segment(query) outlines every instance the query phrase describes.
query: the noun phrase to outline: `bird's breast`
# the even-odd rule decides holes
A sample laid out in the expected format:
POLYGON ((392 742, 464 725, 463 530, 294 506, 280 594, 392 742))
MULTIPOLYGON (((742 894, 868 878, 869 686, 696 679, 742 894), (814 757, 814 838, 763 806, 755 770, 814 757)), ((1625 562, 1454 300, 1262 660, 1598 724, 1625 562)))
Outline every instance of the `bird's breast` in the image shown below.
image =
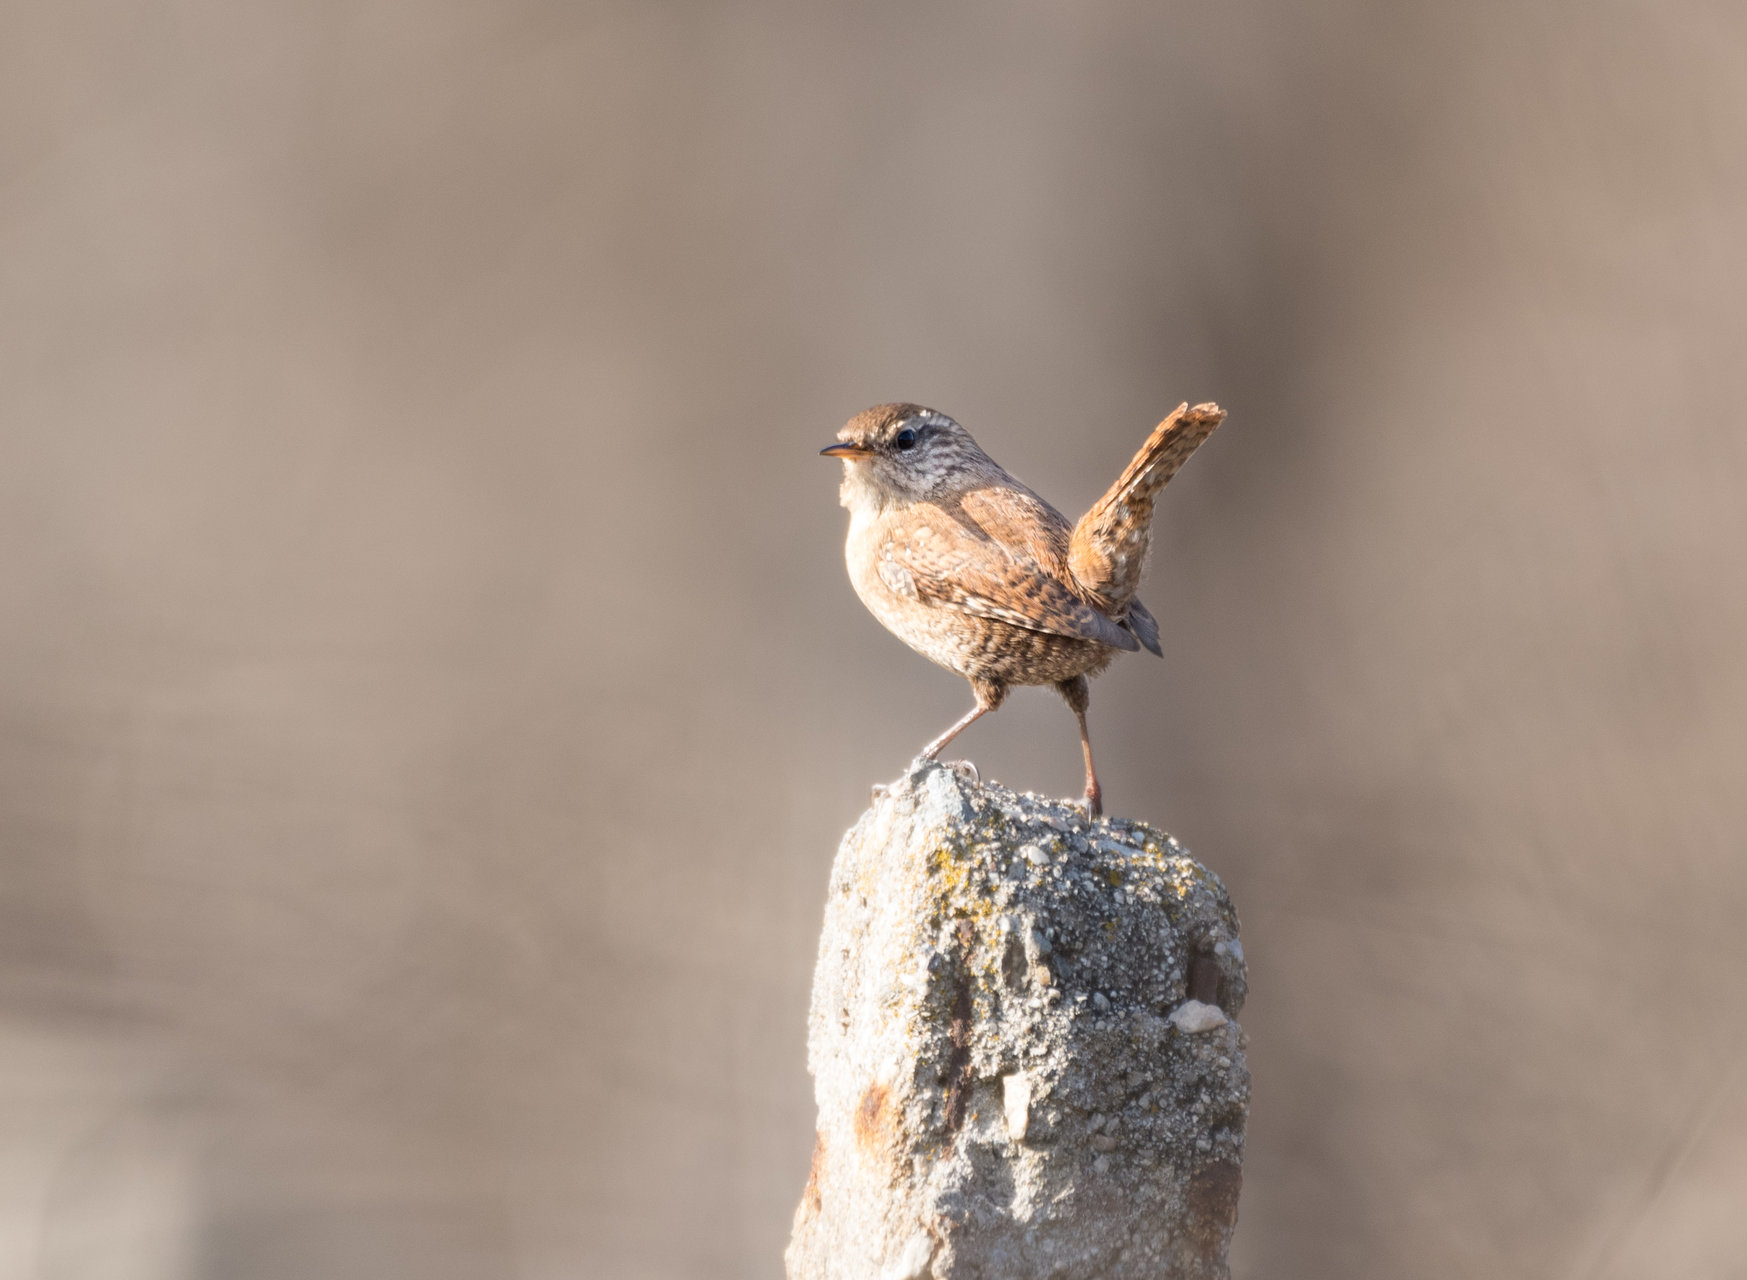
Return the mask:
POLYGON ((857 595, 883 624, 906 638, 905 616, 911 609, 922 608, 914 580, 909 570, 895 559, 892 522, 857 510, 852 516, 845 552, 847 569, 857 595))

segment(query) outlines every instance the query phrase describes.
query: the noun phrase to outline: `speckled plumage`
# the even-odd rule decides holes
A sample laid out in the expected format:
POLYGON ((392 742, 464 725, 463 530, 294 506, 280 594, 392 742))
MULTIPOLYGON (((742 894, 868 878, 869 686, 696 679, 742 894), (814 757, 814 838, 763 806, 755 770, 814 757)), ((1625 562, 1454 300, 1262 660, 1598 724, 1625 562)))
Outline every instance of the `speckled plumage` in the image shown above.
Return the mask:
POLYGON ((1096 815, 1101 802, 1085 726, 1087 678, 1103 670, 1119 650, 1161 652, 1156 621, 1135 597, 1149 547, 1154 496, 1224 417, 1216 405, 1182 406, 1160 424, 1109 491, 1075 526, 981 451, 965 429, 941 413, 912 404, 894 402, 858 414, 839 433, 840 443, 822 451, 845 461, 841 502, 852 513, 845 559, 856 593, 879 621, 918 652, 971 681, 977 707, 923 751, 931 759, 975 718, 997 707, 1013 684, 1055 685, 1079 718, 1087 771, 1087 808, 1096 815))

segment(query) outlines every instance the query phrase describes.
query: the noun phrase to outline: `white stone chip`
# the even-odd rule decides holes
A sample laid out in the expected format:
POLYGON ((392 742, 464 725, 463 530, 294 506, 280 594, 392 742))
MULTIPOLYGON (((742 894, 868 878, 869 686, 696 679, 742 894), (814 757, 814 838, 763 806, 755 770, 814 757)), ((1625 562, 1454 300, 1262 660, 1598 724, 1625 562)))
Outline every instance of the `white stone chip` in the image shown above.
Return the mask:
POLYGON ((1008 1135, 1011 1140, 1016 1142, 1023 1141, 1028 1129, 1032 1087, 1029 1077, 1023 1072, 1016 1072, 1003 1077, 1003 1104, 1008 1135))
POLYGON ((881 1272, 881 1280, 920 1280, 928 1270, 934 1251, 934 1240, 926 1230, 920 1230, 908 1240, 896 1259, 881 1272))
POLYGON ((1226 1025, 1230 1019, 1219 1006, 1191 999, 1183 1003, 1170 1014, 1168 1020, 1185 1034, 1197 1034, 1226 1025))

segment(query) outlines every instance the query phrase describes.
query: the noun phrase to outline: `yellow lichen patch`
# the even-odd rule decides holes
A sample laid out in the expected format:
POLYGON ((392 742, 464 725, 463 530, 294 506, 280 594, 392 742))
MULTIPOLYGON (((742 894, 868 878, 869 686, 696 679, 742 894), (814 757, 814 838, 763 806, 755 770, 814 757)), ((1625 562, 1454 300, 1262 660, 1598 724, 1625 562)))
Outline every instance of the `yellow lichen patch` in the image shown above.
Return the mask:
POLYGON ((975 891, 975 865, 968 846, 954 842, 944 842, 930 850, 925 859, 930 874, 926 889, 936 923, 948 918, 964 918, 979 926, 989 920, 994 914, 994 905, 988 897, 975 891))
POLYGON ((966 850, 951 843, 942 843, 929 850, 925 859, 933 878, 937 883, 939 892, 947 894, 963 890, 968 884, 970 876, 969 860, 965 857, 966 850))

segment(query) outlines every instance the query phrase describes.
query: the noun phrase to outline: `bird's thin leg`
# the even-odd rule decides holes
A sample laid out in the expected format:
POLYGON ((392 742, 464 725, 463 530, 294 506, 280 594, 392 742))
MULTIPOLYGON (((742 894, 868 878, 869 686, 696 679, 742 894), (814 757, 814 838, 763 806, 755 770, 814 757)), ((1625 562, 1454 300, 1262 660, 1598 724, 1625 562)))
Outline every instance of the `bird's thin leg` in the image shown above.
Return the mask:
POLYGON ((1089 819, 1096 819, 1102 815, 1101 788, 1095 773, 1085 711, 1077 709, 1076 714, 1079 726, 1086 771, 1085 800, 1089 819))
POLYGON ((942 750, 966 728, 992 708, 978 705, 949 728, 926 747, 921 754, 923 759, 934 760, 942 750))
POLYGON ((1085 800, 1088 817, 1094 820, 1102 815, 1101 788, 1096 777, 1086 717, 1086 712, 1089 705, 1089 683, 1084 676, 1057 683, 1057 688, 1075 714, 1078 722, 1086 770, 1085 800))
POLYGON ((983 715, 998 708, 1009 691, 1005 683, 993 680, 973 677, 970 682, 977 705, 924 749, 921 759, 934 760, 942 750, 966 728, 983 715))

